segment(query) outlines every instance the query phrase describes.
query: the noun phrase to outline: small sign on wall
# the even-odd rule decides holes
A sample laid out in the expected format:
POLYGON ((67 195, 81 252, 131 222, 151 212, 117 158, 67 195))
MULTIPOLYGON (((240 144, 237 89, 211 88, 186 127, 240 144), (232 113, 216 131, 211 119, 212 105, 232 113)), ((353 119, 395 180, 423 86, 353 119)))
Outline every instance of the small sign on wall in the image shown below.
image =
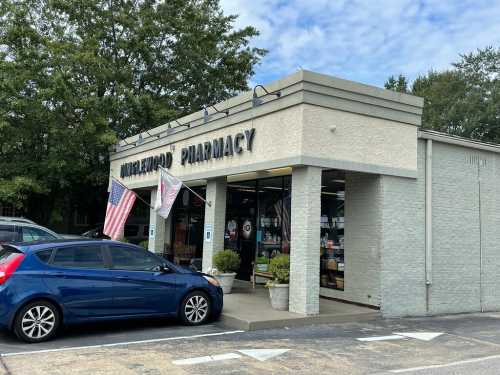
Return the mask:
POLYGON ((205 224, 205 232, 204 241, 207 242, 212 242, 213 232, 213 228, 212 224, 205 224))
POLYGON ((149 237, 150 239, 154 239, 155 237, 155 225, 153 224, 154 225, 150 225, 149 230, 149 237))

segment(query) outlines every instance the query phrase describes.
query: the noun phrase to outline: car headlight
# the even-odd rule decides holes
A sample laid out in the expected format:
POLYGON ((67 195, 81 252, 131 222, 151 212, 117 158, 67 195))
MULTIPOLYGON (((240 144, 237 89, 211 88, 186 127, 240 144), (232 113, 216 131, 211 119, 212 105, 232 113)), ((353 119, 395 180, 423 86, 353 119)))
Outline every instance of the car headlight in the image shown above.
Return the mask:
POLYGON ((221 286, 220 285, 218 281, 214 278, 209 276, 204 276, 206 275, 202 276, 211 284, 217 287, 221 286))

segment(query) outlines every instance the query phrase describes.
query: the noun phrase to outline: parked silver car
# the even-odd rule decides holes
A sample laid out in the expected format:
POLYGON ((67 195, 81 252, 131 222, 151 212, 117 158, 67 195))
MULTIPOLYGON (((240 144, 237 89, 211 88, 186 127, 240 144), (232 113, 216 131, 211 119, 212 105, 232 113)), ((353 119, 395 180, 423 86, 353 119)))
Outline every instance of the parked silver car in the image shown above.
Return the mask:
POLYGON ((49 229, 39 225, 28 219, 20 217, 6 217, 0 216, 0 244, 12 242, 31 242, 41 240, 50 240, 63 239, 64 237, 54 232, 49 229))

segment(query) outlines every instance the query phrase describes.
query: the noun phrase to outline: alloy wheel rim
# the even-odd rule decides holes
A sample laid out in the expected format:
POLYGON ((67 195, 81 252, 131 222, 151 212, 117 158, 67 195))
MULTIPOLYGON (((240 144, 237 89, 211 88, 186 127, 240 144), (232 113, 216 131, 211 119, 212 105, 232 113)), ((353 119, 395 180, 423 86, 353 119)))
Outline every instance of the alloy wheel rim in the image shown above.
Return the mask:
POLYGON ((208 301, 204 297, 199 295, 195 295, 188 299, 185 306, 185 315, 188 320, 193 323, 198 323, 202 321, 207 316, 208 310, 208 301))
POLYGON ((30 338, 35 339, 39 339, 44 337, 50 334, 54 328, 55 324, 55 315, 53 311, 49 308, 45 306, 34 306, 27 311, 24 315, 22 319, 21 326, 23 333, 30 338))

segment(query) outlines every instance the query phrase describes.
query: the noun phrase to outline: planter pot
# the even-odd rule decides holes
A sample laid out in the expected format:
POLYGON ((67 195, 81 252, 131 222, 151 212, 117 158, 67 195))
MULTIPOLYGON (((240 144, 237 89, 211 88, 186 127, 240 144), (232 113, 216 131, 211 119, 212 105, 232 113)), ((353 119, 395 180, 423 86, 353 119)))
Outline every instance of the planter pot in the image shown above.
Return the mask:
POLYGON ((277 310, 288 311, 289 307, 289 284, 276 284, 269 287, 270 298, 272 307, 277 310))
POLYGON ((218 281, 222 289, 224 294, 230 294, 231 292, 234 281, 236 274, 237 273, 223 273, 216 276, 215 277, 218 281))

